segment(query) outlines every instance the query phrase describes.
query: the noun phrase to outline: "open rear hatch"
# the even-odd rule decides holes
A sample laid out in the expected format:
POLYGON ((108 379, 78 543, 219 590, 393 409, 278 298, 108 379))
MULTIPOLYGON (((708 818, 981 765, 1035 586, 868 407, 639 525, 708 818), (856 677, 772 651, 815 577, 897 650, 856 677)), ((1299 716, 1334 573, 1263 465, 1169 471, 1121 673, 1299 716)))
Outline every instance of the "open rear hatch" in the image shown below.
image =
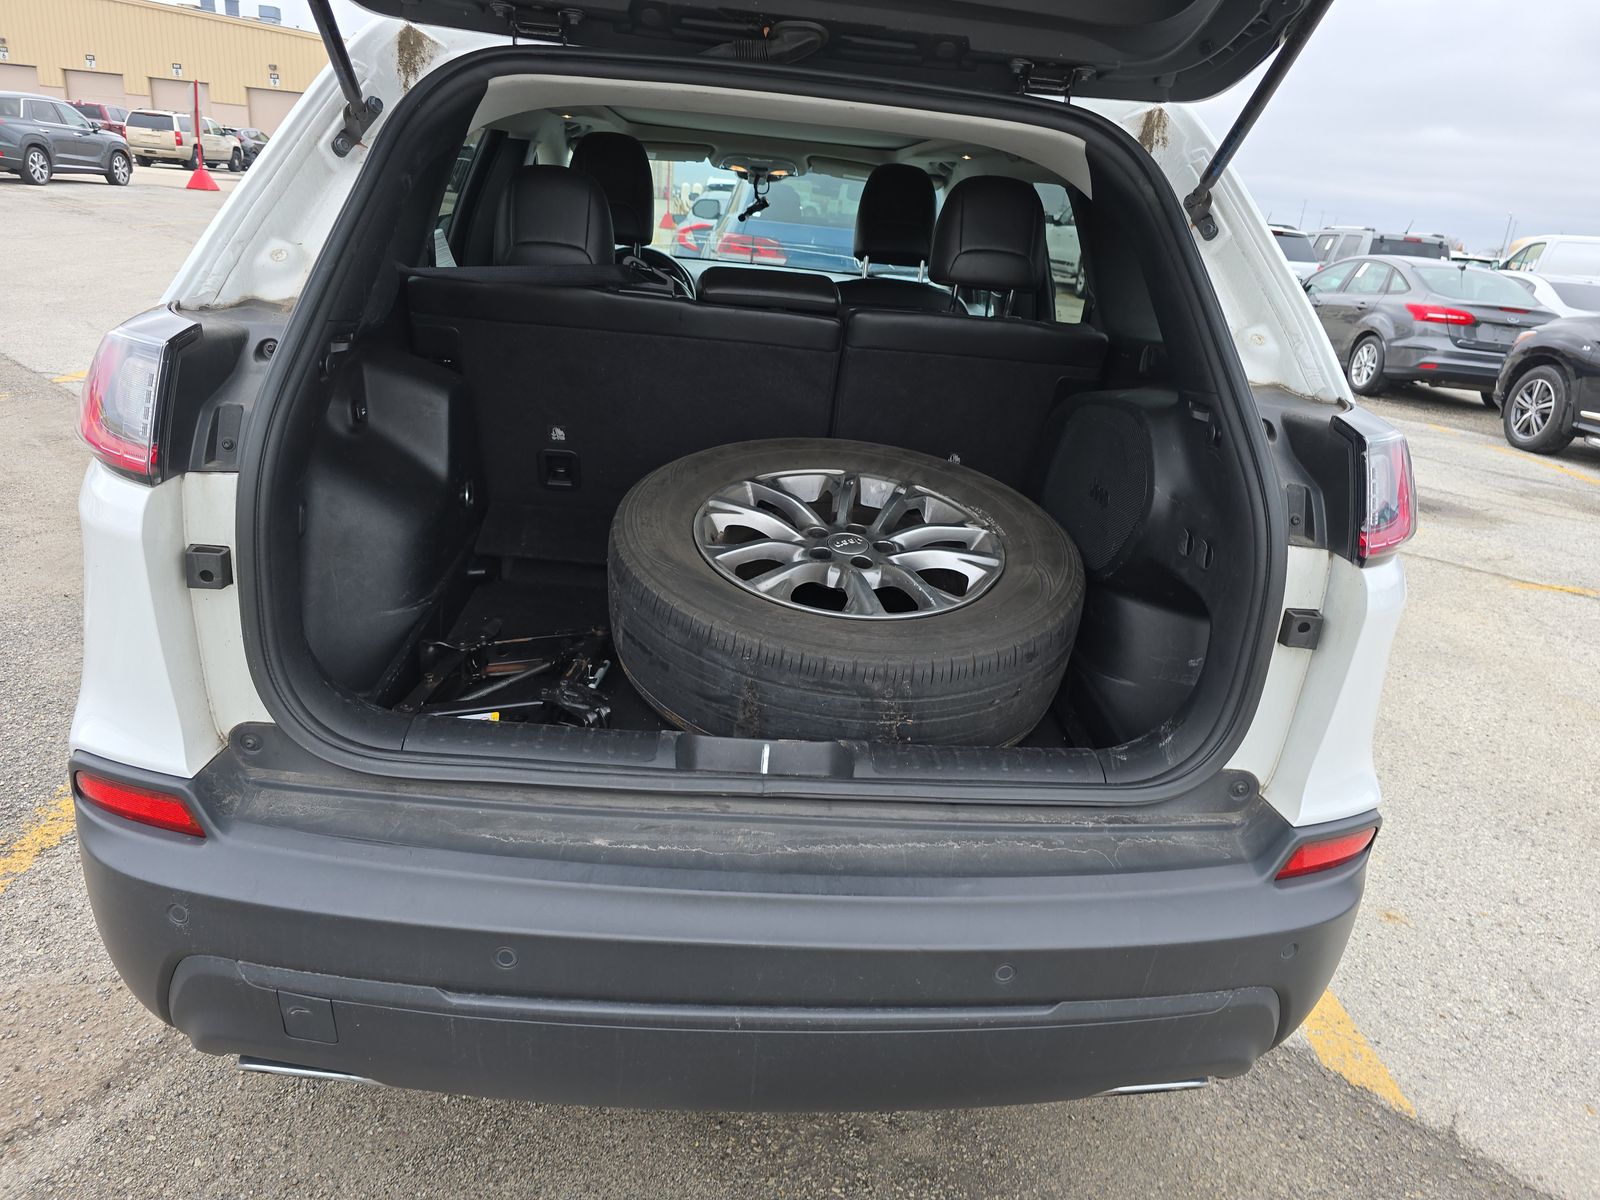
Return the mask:
POLYGON ((648 0, 583 0, 556 6, 500 0, 357 0, 365 9, 401 20, 626 53, 791 65, 860 77, 901 79, 982 92, 1051 91, 1091 97, 1187 102, 1220 93, 1247 75, 1298 25, 1315 24, 1325 0, 1007 0, 928 5, 906 0, 843 3, 838 0, 786 0, 776 6, 740 0, 711 4, 654 3, 648 0))

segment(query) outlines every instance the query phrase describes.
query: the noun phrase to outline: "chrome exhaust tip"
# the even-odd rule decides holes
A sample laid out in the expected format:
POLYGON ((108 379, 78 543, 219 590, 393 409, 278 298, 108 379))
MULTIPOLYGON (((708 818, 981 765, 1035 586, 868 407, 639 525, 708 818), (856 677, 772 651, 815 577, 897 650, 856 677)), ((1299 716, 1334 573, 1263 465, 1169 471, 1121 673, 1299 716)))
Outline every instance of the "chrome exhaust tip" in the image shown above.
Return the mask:
POLYGON ((318 1080, 335 1081, 375 1086, 383 1086, 375 1080, 345 1072, 276 1061, 241 1055, 237 1059, 238 1068, 244 1072, 265 1074, 318 1080))
POLYGON ((1211 1082, 1209 1078, 1203 1078, 1160 1083, 1127 1085, 1107 1090, 1099 1094, 1103 1096, 1123 1096, 1196 1090, 1206 1087, 1211 1082))

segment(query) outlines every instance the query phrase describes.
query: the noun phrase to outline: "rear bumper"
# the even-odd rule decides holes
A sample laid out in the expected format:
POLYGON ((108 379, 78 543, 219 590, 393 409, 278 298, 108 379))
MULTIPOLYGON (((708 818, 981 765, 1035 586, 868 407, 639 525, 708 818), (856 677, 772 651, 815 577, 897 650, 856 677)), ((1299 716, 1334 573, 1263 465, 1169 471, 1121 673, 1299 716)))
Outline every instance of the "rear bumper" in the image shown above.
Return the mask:
MULTIPOLYGON (((1239 1073, 1295 1029, 1326 987, 1346 942, 1363 887, 1364 862, 1283 884, 1272 882, 1277 865, 1305 835, 1287 827, 1243 838, 1254 853, 1238 860, 1120 871, 1097 850, 1095 870, 1064 861, 1077 874, 985 876, 952 864, 948 873, 858 873, 849 878, 647 867, 589 860, 573 845, 566 861, 331 836, 325 810, 350 796, 301 777, 266 790, 293 797, 267 821, 234 775, 195 801, 208 834, 204 842, 135 825, 78 802, 80 849, 96 921, 118 970, 139 999, 207 1052, 246 1055, 416 1088, 582 1104, 731 1109, 885 1109, 1029 1102, 1239 1073)), ((149 785, 157 778, 80 756, 75 765, 149 785)))
POLYGON ((1468 350, 1456 346, 1446 337, 1435 338, 1408 339, 1391 343, 1386 349, 1385 377, 1394 380, 1468 385, 1474 388, 1493 388, 1510 347, 1497 351, 1468 350))

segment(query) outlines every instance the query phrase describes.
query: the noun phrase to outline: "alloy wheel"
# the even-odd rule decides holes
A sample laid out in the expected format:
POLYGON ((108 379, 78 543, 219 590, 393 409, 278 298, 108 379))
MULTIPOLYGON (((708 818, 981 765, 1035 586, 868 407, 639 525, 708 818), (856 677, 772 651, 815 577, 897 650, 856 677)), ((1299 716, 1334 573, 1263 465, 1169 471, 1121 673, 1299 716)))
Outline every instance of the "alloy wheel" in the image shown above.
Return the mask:
POLYGON ((42 185, 48 181, 50 174, 50 167, 48 159, 41 150, 35 148, 29 150, 25 162, 25 166, 30 178, 34 183, 42 185))
POLYGON ((1510 402, 1510 427, 1521 440, 1530 440, 1543 431, 1553 416, 1556 402, 1556 394, 1553 386, 1547 379, 1536 377, 1526 381, 1513 395, 1510 402))
POLYGON ((1358 387, 1363 387, 1370 383, 1378 369, 1378 351, 1374 342, 1367 340, 1357 347, 1351 360, 1350 369, 1351 382, 1358 387))
POLYGON ((990 523, 958 502, 912 483, 844 470, 814 469, 775 473, 732 483, 717 490, 702 506, 695 520, 696 544, 710 566, 741 589, 775 602, 814 613, 860 619, 900 619, 947 611, 972 602, 1000 577, 1005 559, 1001 535, 990 523))

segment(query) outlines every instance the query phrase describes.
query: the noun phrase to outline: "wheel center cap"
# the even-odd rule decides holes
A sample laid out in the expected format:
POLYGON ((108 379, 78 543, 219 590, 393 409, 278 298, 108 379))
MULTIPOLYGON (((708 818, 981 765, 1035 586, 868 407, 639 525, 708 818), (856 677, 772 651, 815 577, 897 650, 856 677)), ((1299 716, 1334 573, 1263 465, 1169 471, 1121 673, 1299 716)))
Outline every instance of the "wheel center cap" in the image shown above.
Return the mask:
POLYGON ((826 545, 836 552, 844 554, 852 554, 864 551, 869 548, 870 543, 866 537, 852 532, 841 532, 826 538, 826 545))

